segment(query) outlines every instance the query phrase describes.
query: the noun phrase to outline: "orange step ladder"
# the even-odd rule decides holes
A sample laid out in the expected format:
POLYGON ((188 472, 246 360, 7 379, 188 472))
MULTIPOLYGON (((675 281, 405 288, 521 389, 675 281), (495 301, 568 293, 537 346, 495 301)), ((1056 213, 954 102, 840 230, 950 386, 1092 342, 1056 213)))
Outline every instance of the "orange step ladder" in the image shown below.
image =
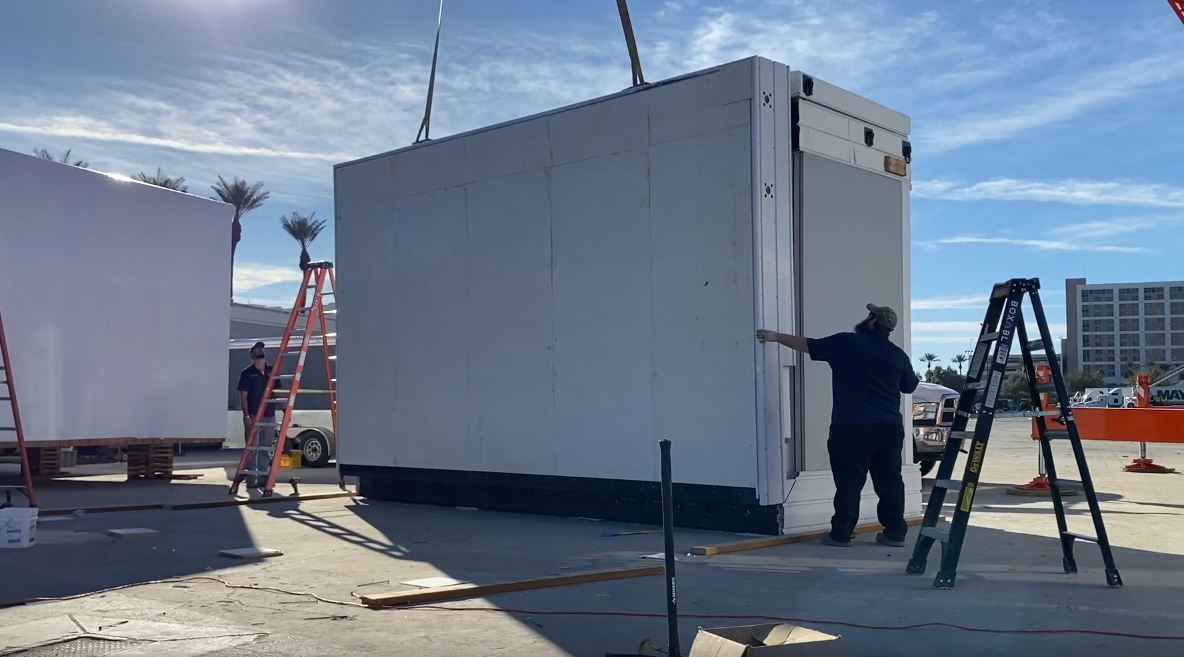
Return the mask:
POLYGON ((2 313, 0 313, 0 374, 3 378, 4 389, 0 389, 0 402, 5 402, 10 406, 12 426, 0 426, 0 434, 15 433, 22 470, 23 486, 0 487, 5 493, 5 499, 0 504, 0 508, 12 505, 11 491, 16 490, 26 495, 30 507, 37 507, 36 494, 33 483, 31 465, 28 454, 17 398, 11 359, 4 327, 2 313))
POLYGON ((236 495, 242 483, 250 479, 249 487, 261 489, 263 497, 270 497, 273 493, 288 432, 292 426, 296 400, 299 394, 328 394, 334 434, 338 429, 335 365, 336 356, 330 353, 330 338, 335 335, 328 332, 326 316, 337 311, 324 308, 324 297, 335 296, 336 284, 332 262, 315 262, 307 266, 281 341, 261 403, 255 414, 236 473, 229 489, 230 495, 236 495), (328 386, 326 390, 301 390, 301 380, 309 349, 316 338, 323 349, 328 386), (282 419, 277 422, 274 417, 265 421, 269 405, 283 406, 282 419), (285 367, 294 363, 292 372, 285 372, 285 367), (287 390, 282 389, 282 382, 289 384, 287 390))

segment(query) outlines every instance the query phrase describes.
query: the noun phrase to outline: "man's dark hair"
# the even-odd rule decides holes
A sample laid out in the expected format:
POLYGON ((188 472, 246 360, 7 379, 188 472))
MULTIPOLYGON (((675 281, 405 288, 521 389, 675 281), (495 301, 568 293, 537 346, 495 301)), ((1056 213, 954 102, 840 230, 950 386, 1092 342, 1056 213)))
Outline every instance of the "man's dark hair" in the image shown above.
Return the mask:
POLYGON ((885 337, 891 336, 891 331, 884 328, 873 315, 869 314, 863 321, 856 325, 855 330, 857 332, 873 333, 885 337))

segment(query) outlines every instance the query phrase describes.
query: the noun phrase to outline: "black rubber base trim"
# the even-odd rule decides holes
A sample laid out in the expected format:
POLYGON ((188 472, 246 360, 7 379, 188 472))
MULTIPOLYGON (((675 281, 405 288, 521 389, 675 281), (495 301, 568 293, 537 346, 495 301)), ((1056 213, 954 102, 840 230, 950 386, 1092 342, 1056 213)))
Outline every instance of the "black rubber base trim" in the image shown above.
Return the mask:
MULTIPOLYGON (((372 499, 573 517, 586 517, 661 525, 661 494, 658 482, 374 466, 341 464, 342 475, 358 477, 358 494, 372 499)), ((681 527, 775 535, 780 533, 782 518, 780 505, 759 506, 754 488, 674 483, 674 523, 681 527)))

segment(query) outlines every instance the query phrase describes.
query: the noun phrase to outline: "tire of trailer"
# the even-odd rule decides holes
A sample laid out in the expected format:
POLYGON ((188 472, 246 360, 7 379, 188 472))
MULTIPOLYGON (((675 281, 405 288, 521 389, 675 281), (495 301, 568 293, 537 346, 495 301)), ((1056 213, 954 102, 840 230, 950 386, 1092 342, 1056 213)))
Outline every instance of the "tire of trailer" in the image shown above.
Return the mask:
POLYGON ((328 466, 331 458, 329 443, 326 437, 319 432, 310 430, 300 433, 297 439, 299 443, 302 456, 302 465, 306 467, 319 468, 328 466))

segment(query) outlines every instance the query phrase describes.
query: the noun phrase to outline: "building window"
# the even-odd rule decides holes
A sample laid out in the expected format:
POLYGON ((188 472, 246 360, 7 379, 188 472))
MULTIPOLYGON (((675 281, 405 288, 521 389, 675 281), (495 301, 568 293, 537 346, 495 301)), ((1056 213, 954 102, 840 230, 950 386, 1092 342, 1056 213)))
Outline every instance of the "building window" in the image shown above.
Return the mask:
POLYGON ((1157 301, 1153 302, 1148 302, 1144 304, 1144 315, 1161 316, 1165 314, 1165 304, 1161 301, 1157 301))
POLYGON ((1140 349, 1136 348, 1134 349, 1122 349, 1120 352, 1120 359, 1123 364, 1132 364, 1136 365, 1140 364, 1143 360, 1140 349))
POLYGON ((1172 361, 1176 363, 1184 363, 1184 347, 1173 347, 1171 352, 1172 354, 1172 361))
POLYGON ((1170 289, 1170 298, 1173 300, 1184 300, 1184 286, 1172 286, 1170 289))
POLYGON ((1081 292, 1081 298, 1083 302, 1112 302, 1114 299, 1114 291, 1111 287, 1106 289, 1083 289, 1081 292))
POLYGON ((1184 331, 1184 317, 1173 317, 1171 320, 1171 329, 1174 331, 1184 331))
POLYGON ((1161 331, 1165 330, 1166 326, 1164 317, 1149 317, 1144 320, 1144 327, 1146 331, 1161 331))
POLYGON ((1119 331, 1132 331, 1136 332, 1141 330, 1140 319, 1136 317, 1137 318, 1125 318, 1119 320, 1119 331))
POLYGON ((1139 303, 1121 303, 1119 306, 1119 316, 1124 317, 1139 316, 1139 303))
POLYGON ((1146 333, 1144 337, 1144 344, 1148 346, 1162 346, 1166 345, 1166 334, 1157 332, 1153 333, 1146 333))
POLYGON ((1152 363, 1162 363, 1167 361, 1166 349, 1162 348, 1148 348, 1146 351, 1146 361, 1152 363))
POLYGON ((1144 289, 1144 300, 1164 300, 1164 287, 1149 287, 1144 289))
POLYGON ((1113 333, 1109 334, 1087 334, 1082 336, 1082 345, 1084 348, 1115 347, 1115 338, 1113 333))
POLYGON ((1121 288, 1119 291, 1119 301, 1140 301, 1140 292, 1139 288, 1121 288))
POLYGON ((1116 329, 1114 319, 1090 319, 1082 322, 1084 332, 1112 332, 1116 329))
POLYGON ((1140 334, 1136 333, 1124 333, 1120 335, 1119 347, 1136 347, 1141 346, 1142 343, 1140 334))
MULTIPOLYGON (((1114 313, 1113 304, 1087 304, 1082 306, 1082 316, 1087 318, 1096 317, 1113 317, 1114 313)), ((1137 304, 1133 304, 1136 308, 1135 315, 1137 315, 1137 304)))
POLYGON ((1184 332, 1177 332, 1171 334, 1171 341, 1174 346, 1184 346, 1184 332))
POLYGON ((1176 315, 1184 315, 1184 301, 1173 301, 1170 305, 1171 314, 1176 315))

